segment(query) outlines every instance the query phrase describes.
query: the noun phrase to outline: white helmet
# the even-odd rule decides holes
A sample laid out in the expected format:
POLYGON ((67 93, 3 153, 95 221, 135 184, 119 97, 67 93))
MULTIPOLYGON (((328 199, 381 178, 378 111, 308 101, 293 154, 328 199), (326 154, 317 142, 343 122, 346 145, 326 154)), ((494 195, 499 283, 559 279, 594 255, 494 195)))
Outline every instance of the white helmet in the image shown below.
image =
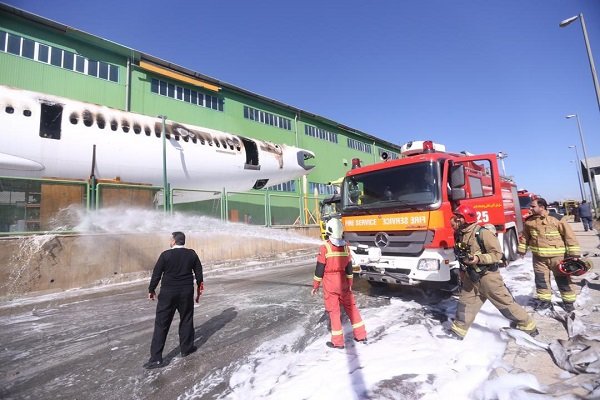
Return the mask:
POLYGON ((326 232, 330 239, 342 239, 343 235, 343 227, 342 223, 339 219, 335 218, 331 218, 326 224, 326 232))

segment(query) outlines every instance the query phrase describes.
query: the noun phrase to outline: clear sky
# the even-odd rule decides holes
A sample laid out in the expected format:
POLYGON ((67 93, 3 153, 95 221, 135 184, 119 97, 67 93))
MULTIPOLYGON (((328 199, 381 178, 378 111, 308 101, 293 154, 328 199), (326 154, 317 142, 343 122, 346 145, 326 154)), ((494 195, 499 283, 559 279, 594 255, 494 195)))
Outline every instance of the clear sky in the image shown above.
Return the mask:
POLYGON ((457 0, 329 0, 283 1, 279 0, 181 1, 132 0, 126 1, 9 0, 5 3, 152 55, 228 83, 336 121, 394 143, 430 139, 445 144, 448 150, 509 154, 504 163, 507 175, 513 175, 518 185, 552 200, 581 197, 575 165, 576 153, 567 146, 576 144, 581 160, 584 155, 575 119, 565 119, 566 114, 579 114, 588 157, 600 157, 600 116, 580 22, 559 29, 558 22, 583 12, 596 65, 600 69, 600 0, 511 0, 495 1, 457 0))

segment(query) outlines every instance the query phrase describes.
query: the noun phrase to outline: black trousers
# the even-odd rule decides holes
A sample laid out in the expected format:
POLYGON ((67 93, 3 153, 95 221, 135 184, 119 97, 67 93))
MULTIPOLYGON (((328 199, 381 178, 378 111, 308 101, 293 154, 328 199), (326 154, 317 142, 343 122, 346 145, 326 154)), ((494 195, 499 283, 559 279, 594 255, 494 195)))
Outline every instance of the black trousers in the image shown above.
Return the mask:
POLYGON ((180 319, 179 330, 179 340, 181 352, 184 353, 188 352, 192 349, 195 337, 193 322, 193 311, 194 305, 193 300, 194 290, 193 286, 179 288, 162 288, 158 296, 154 331, 151 346, 150 361, 162 361, 162 354, 167 336, 176 310, 179 312, 180 319))

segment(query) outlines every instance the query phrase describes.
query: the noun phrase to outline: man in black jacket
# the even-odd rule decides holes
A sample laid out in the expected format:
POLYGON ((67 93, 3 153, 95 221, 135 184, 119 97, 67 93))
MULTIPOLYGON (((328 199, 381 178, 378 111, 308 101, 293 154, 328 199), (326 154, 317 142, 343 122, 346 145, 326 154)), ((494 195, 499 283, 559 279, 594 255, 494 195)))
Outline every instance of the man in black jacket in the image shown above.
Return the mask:
POLYGON ((156 297, 155 290, 162 278, 161 290, 158 299, 153 337, 151 344, 151 353, 149 361, 144 364, 144 368, 151 369, 163 366, 162 354, 169 329, 176 310, 179 312, 180 319, 179 330, 179 338, 181 353, 184 357, 198 350, 194 345, 193 307, 194 287, 193 283, 194 277, 197 283, 197 289, 196 304, 203 291, 203 279, 202 266, 198 256, 194 250, 184 248, 185 242, 185 235, 181 232, 173 232, 170 244, 171 249, 164 251, 159 257, 153 271, 148 291, 148 298, 153 301, 156 297))

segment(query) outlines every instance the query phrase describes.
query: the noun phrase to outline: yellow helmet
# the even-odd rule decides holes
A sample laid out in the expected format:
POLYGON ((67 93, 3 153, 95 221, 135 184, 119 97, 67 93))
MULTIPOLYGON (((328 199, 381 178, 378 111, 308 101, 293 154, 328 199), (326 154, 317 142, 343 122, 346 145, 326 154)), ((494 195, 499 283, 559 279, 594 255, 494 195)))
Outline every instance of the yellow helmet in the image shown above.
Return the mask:
POLYGON ((339 219, 335 218, 331 218, 326 224, 326 232, 330 239, 342 239, 343 235, 343 227, 342 223, 339 219))

